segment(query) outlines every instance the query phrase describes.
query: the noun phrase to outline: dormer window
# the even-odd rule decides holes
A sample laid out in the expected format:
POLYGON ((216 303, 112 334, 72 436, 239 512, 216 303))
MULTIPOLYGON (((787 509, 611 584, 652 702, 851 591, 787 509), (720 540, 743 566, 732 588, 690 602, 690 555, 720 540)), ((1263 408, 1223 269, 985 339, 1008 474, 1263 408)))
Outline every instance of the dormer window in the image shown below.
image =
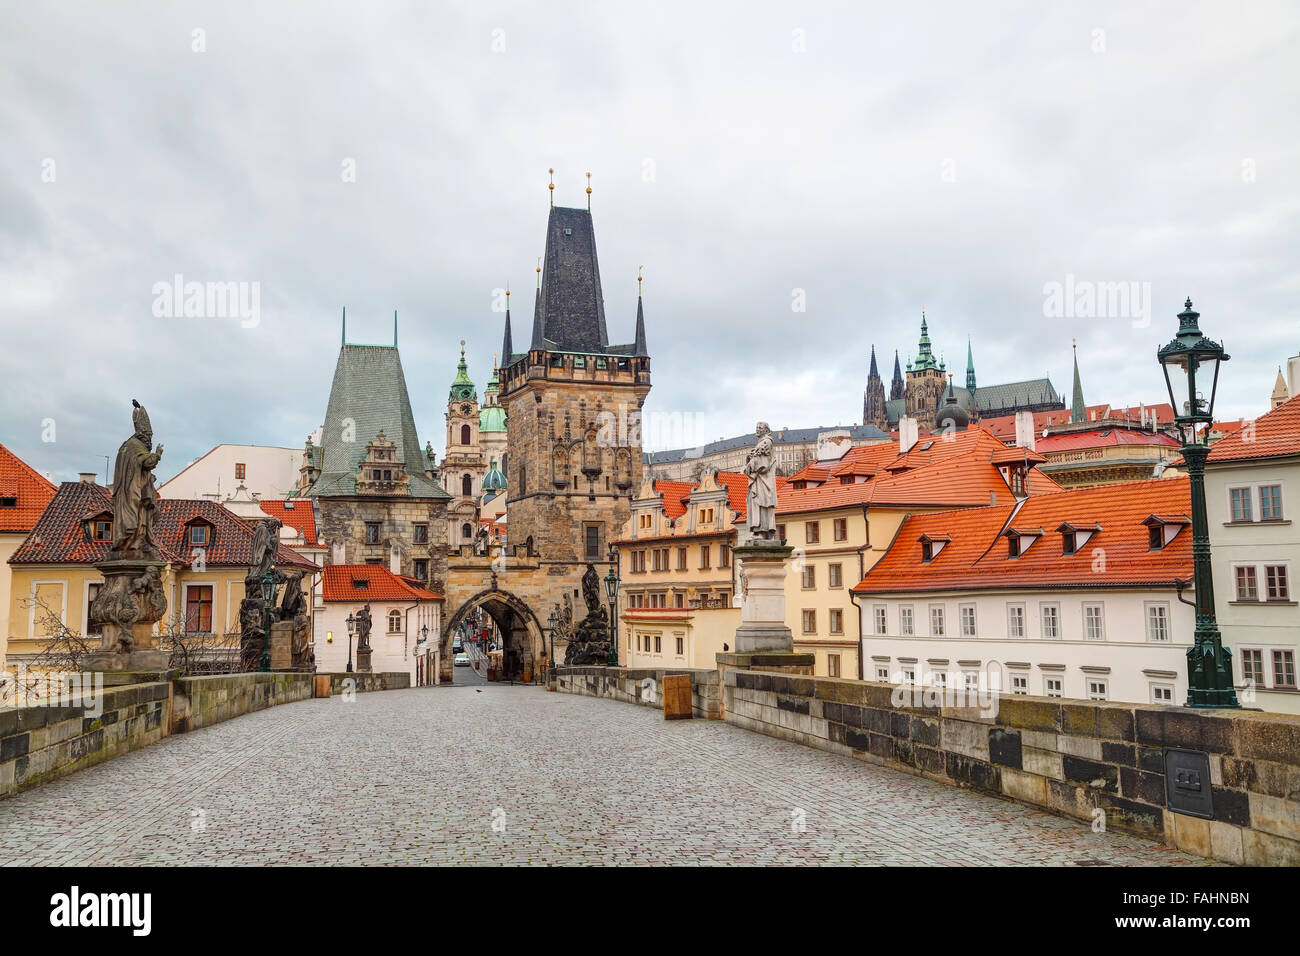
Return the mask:
POLYGON ((0 496, 0 509, 13 509, 17 507, 17 496, 0 496))
POLYGON ((352 585, 354 590, 368 590, 370 580, 362 578, 352 578, 352 585))
POLYGON ((1008 539, 1008 558, 1016 558, 1025 554, 1038 538, 1044 534, 1043 528, 1024 530, 1010 528, 1004 533, 1008 539))
POLYGON ((951 540, 950 536, 944 535, 927 535, 920 536, 923 563, 928 563, 934 559, 951 540))
POLYGON ((1072 555, 1083 549, 1092 536, 1102 529, 1098 523, 1091 526, 1077 526, 1067 522, 1055 529, 1062 535, 1062 555, 1072 555))
POLYGON ((188 531, 188 542, 190 546, 197 546, 204 547, 208 545, 211 539, 211 527, 202 523, 196 523, 189 526, 188 531))
POLYGON ((1161 516, 1152 514, 1141 522, 1148 527, 1148 546, 1150 551, 1160 551, 1176 538, 1183 528, 1191 524, 1190 518, 1185 515, 1169 516, 1161 516))
POLYGON ((92 522, 92 536, 95 541, 112 541, 112 520, 100 519, 92 522))

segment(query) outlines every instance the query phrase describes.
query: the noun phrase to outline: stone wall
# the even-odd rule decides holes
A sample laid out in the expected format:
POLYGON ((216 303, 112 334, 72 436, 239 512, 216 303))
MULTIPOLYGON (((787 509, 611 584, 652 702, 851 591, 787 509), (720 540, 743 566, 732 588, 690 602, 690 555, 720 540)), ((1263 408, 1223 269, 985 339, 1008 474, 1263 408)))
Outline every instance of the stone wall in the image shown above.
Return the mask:
POLYGON ((897 705, 893 685, 730 669, 723 680, 725 720, 740 727, 943 782, 1026 803, 1063 815, 1162 841, 1189 853, 1234 864, 1300 866, 1300 716, 1252 711, 1201 711, 1184 708, 1020 696, 1003 697, 988 708, 897 705), (1212 820, 1171 811, 1166 804, 1165 748, 1185 748, 1209 753, 1212 820))
POLYGON ((429 580, 431 589, 439 593, 447 580, 447 524, 445 500, 398 496, 361 498, 353 497, 320 497, 316 499, 319 518, 318 537, 329 545, 344 544, 344 564, 364 564, 369 560, 378 560, 387 569, 390 564, 390 548, 395 545, 401 553, 401 574, 413 576, 415 559, 427 559, 429 563, 429 580), (366 544, 365 530, 368 522, 380 523, 379 541, 374 544, 366 544), (428 542, 421 544, 414 543, 415 524, 428 524, 428 542))
POLYGON ((87 708, 80 705, 0 709, 0 798, 155 742, 166 735, 171 684, 164 682, 104 688, 97 716, 86 716, 87 708))
POLYGON ((351 689, 357 692, 371 692, 387 690, 406 689, 411 686, 411 675, 405 672, 351 673, 335 673, 312 675, 316 676, 329 676, 331 683, 331 695, 341 694, 344 690, 344 681, 350 679, 354 682, 351 689))
POLYGON ((697 718, 721 719, 721 688, 718 671, 697 669, 637 669, 586 666, 556 668, 558 692, 606 698, 647 706, 663 711, 663 678, 667 675, 691 675, 693 716, 697 718), (653 689, 648 691, 647 681, 653 681, 653 689))
POLYGON ((169 727, 169 733, 183 733, 276 705, 307 699, 313 696, 314 674, 272 672, 209 675, 179 678, 174 681, 169 727))

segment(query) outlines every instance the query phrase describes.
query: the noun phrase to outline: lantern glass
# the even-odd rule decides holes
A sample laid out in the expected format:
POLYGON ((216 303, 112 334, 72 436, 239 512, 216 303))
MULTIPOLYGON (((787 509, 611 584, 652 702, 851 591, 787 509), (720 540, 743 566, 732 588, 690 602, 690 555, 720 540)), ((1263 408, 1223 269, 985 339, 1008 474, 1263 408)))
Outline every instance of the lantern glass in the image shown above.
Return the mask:
POLYGON ((355 617, 350 613, 346 620, 348 634, 351 635, 355 633, 355 617))
POLYGON ((261 586, 264 603, 269 604, 272 602, 274 594, 274 580, 269 573, 262 579, 261 586))
POLYGON ((615 602, 617 598, 619 587, 619 579, 612 569, 605 579, 607 596, 611 604, 615 602))

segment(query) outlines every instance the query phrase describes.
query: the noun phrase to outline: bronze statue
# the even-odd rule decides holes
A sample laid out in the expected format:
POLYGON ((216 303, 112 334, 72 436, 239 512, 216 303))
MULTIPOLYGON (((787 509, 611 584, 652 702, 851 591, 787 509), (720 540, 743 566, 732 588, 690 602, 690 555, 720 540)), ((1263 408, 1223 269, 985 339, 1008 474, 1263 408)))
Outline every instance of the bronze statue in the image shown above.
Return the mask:
POLYGON ((582 591, 588 613, 578 625, 565 650, 565 664, 574 666, 589 665, 605 665, 608 660, 610 644, 609 615, 600 598, 600 579, 593 563, 589 563, 582 579, 582 591))
POLYGON ((372 625, 372 621, 369 602, 367 602, 361 610, 356 613, 355 624, 357 636, 357 650, 369 649, 369 639, 372 625))
POLYGON ((153 527, 159 512, 159 498, 154 482, 154 471, 163 453, 162 444, 152 451, 152 428, 146 409, 133 399, 133 416, 134 434, 122 444, 117 455, 112 489, 113 535, 111 548, 108 556, 110 560, 133 559, 159 560, 160 556, 152 535, 153 527))
POLYGON ((306 602, 301 588, 302 574, 294 572, 284 574, 285 585, 279 612, 279 621, 295 621, 298 616, 306 612, 306 602))
POLYGON ((252 561, 246 581, 255 581, 259 587, 265 576, 272 571, 278 553, 279 534, 282 524, 278 519, 267 517, 259 522, 255 531, 252 548, 252 561))

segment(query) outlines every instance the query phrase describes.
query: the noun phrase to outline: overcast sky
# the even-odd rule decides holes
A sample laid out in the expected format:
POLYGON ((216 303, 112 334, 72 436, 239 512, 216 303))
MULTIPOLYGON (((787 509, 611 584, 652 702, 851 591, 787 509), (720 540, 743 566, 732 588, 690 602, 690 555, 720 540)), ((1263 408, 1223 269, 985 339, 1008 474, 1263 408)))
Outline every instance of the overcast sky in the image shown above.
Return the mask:
POLYGON ((146 403, 165 453, 163 478, 221 441, 298 446, 323 419, 345 305, 350 342, 388 343, 398 309, 401 351, 421 438, 442 449, 444 405, 462 337, 481 389, 502 336, 493 290, 515 289, 514 342, 526 343, 547 211, 547 167, 556 168, 556 204, 582 206, 588 170, 611 341, 632 341, 638 265, 645 265, 645 305, 654 384, 646 410, 686 416, 680 445, 748 432, 757 418, 792 427, 859 422, 871 344, 888 379, 894 353, 914 355, 923 305, 935 347, 962 378, 969 334, 981 385, 1049 375, 1068 400, 1074 338, 1088 403, 1165 400, 1154 350, 1172 336, 1186 295, 1231 354, 1220 388, 1219 417, 1254 416, 1265 410, 1278 365, 1300 350, 1300 96, 1300 9, 1294 3, 1206 4, 821 4, 367 3, 4 3, 0 15, 0 441, 56 480, 98 469, 130 432, 130 398, 146 403), (258 282, 261 314, 249 329, 238 318, 156 316, 156 282, 258 282), (1044 287, 1070 276, 1078 283, 1149 282, 1148 316, 1048 317, 1044 287))

